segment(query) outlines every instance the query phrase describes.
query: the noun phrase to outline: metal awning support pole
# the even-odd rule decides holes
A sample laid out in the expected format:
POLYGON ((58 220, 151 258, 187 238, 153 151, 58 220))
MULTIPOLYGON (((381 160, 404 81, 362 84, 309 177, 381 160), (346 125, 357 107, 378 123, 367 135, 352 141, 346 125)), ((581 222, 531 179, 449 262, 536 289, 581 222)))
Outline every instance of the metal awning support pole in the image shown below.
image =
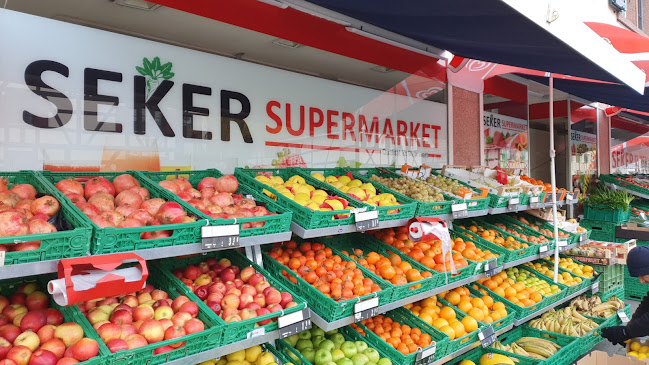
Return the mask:
POLYGON ((552 198, 553 221, 555 250, 554 255, 554 283, 558 281, 559 256, 558 233, 557 205, 556 196, 556 171, 555 156, 556 154, 554 140, 554 126, 553 103, 554 102, 553 95, 553 74, 550 72, 549 83, 549 120, 550 146, 551 176, 552 198))

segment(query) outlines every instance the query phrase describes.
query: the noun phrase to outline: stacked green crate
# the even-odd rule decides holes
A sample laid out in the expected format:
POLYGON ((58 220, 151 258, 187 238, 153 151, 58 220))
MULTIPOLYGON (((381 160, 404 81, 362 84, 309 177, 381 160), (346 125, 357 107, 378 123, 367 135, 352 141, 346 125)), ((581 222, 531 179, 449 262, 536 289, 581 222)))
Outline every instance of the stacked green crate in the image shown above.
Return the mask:
POLYGON ((621 239, 617 240, 615 234, 615 230, 618 223, 612 222, 591 220, 587 219, 583 219, 578 222, 583 227, 592 230, 590 237, 591 240, 599 241, 612 242, 625 242, 625 239, 621 239))
POLYGON ((624 269, 624 277, 623 281, 624 285, 624 290, 625 298, 632 300, 641 301, 649 292, 649 285, 640 283, 639 279, 636 277, 632 277, 629 273, 627 265, 623 265, 624 269))

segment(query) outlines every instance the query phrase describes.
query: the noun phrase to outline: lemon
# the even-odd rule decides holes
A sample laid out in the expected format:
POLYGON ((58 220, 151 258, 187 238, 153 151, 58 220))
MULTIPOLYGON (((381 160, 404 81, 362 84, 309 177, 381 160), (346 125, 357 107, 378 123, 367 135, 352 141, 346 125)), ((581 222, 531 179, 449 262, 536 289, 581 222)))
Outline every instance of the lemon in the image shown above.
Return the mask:
POLYGON ((325 181, 325 177, 320 173, 313 173, 311 176, 316 179, 323 182, 325 181))
POLYGON ((631 350, 636 352, 640 349, 641 345, 640 343, 636 342, 632 342, 630 346, 631 350))
POLYGON ((352 179, 345 175, 338 177, 338 181, 344 184, 348 184, 352 179))
POLYGON ((364 183, 360 180, 356 179, 352 180, 346 184, 351 187, 359 187, 364 183))
POLYGON ((640 353, 646 354, 649 353, 649 346, 641 346, 639 350, 637 351, 640 353))
POLYGON ((629 352, 628 351, 627 355, 637 357, 640 355, 637 352, 633 351, 629 352))

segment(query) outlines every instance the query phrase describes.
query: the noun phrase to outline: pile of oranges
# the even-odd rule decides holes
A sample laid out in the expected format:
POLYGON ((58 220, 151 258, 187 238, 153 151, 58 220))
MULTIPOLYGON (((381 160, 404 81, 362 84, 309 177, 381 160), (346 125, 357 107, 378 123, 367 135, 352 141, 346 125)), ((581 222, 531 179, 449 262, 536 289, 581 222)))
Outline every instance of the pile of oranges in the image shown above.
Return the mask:
MULTIPOLYGON (((294 240, 278 244, 274 244, 272 249, 268 252, 269 256, 286 266, 326 296, 336 301, 347 300, 368 294, 380 291, 380 287, 369 278, 365 277, 354 261, 345 261, 338 255, 334 255, 331 249, 320 243, 304 242, 298 246, 294 240)), ((295 284, 298 284, 296 279, 284 270, 281 273, 295 284)))
POLYGON ((465 316, 459 321, 456 311, 452 307, 441 304, 438 300, 437 295, 418 302, 406 305, 403 307, 409 310, 415 315, 428 324, 434 327, 448 336, 451 340, 458 339, 478 329, 479 325, 478 321, 474 318, 470 316, 465 316))
MULTIPOLYGON (((382 314, 374 317, 361 321, 362 324, 388 344, 404 355, 408 355, 417 352, 418 348, 425 348, 431 345, 432 339, 430 335, 422 332, 419 328, 413 328, 407 325, 402 324, 389 317, 384 317, 382 314)), ((365 335, 364 330, 354 324, 350 325, 360 333, 365 335)))
POLYGON ((504 303, 497 301, 490 297, 484 289, 482 289, 483 296, 479 297, 472 295, 467 287, 459 287, 449 291, 437 295, 459 309, 459 310, 478 321, 489 324, 496 322, 509 314, 504 303))
POLYGON ((468 235, 481 238, 510 250, 516 250, 529 247, 526 243, 519 242, 514 236, 510 235, 504 235, 497 231, 493 229, 487 229, 475 224, 468 227, 461 225, 459 227, 468 231, 468 235))
POLYGON ((491 252, 490 250, 478 248, 472 241, 464 241, 464 239, 460 237, 454 238, 453 250, 462 253, 463 257, 467 258, 467 259, 479 262, 488 260, 499 257, 499 255, 491 252))
MULTIPOLYGON (((422 272, 413 268, 407 261, 403 261, 399 255, 392 253, 387 257, 376 252, 371 252, 364 256, 362 249, 355 249, 352 254, 345 251, 341 252, 345 254, 373 273, 395 285, 401 285, 421 280, 433 276, 430 272, 422 272)), ((420 287, 420 284, 412 287, 414 288, 420 287)))
MULTIPOLYGON (((529 307, 541 301, 544 297, 538 292, 531 288, 526 288, 525 284, 521 282, 517 282, 509 277, 508 279, 506 272, 503 271, 489 278, 484 278, 476 281, 491 291, 517 305, 524 307, 529 307)), ((478 286, 473 287, 480 290, 478 286)), ((483 288, 481 291, 486 294, 483 288)))

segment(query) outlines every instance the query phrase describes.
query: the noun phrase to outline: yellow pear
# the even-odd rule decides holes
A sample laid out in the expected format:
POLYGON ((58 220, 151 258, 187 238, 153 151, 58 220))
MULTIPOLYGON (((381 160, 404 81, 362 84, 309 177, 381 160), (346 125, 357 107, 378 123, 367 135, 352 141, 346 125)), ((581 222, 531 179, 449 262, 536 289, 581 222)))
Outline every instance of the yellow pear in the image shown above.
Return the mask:
POLYGON ((332 209, 333 210, 343 210, 344 208, 343 204, 338 200, 332 199, 328 200, 325 200, 324 203, 329 205, 332 209))
POLYGON ((293 181, 289 181, 291 180, 284 182, 283 185, 284 186, 288 188, 289 187, 293 187, 297 185, 299 185, 293 181))
POLYGON ((323 174, 315 172, 317 173, 313 173, 311 176, 316 179, 323 182, 325 181, 325 178, 323 174))
POLYGON ((351 187, 353 188, 349 188, 349 189, 346 193, 355 197, 359 200, 363 201, 366 200, 366 195, 365 191, 357 187, 351 187))
POLYGON ((351 180, 352 179, 345 175, 338 177, 338 181, 344 184, 348 184, 351 180))
POLYGON ((219 361, 215 364, 218 365, 225 365, 227 364, 227 360, 226 357, 221 357, 221 359, 219 359, 219 361))
POLYGON ((318 195, 326 197, 328 196, 327 192, 323 191, 325 190, 317 189, 319 190, 314 190, 314 196, 318 196, 318 195))
POLYGON ((268 196, 272 199, 276 200, 276 195, 265 189, 263 189, 263 193, 268 196))
POLYGON ((324 202, 326 200, 327 196, 317 195, 315 195, 310 199, 314 202, 318 204, 318 206, 324 202))
POLYGON ((284 182, 284 180, 279 176, 271 176, 270 179, 274 184, 283 184, 284 182))
POLYGON ((309 196, 310 199, 310 195, 311 197, 310 190, 304 185, 294 185, 293 188, 293 193, 296 194, 296 195, 301 193, 309 196))
POLYGON ((359 187, 364 183, 360 180, 356 179, 352 180, 346 184, 351 187, 359 187))
POLYGON ((255 362, 255 365, 270 365, 275 362, 275 358, 271 353, 267 352, 261 354, 255 362))
POLYGON ((337 181, 330 184, 332 185, 332 186, 339 189, 340 188, 344 186, 344 183, 340 182, 341 181, 337 181))
POLYGON ((350 187, 346 185, 341 187, 340 186, 339 190, 344 193, 347 193, 350 188, 350 187))
POLYGON ((263 352, 261 346, 257 345, 249 348, 245 350, 245 356, 246 360, 252 363, 253 362, 257 360, 258 358, 262 353, 263 352))
POLYGON ((325 182, 330 184, 334 182, 338 182, 338 179, 334 176, 328 176, 325 178, 325 182))
POLYGON ((319 210, 319 207, 321 203, 319 204, 315 202, 314 202, 307 204, 306 207, 312 210, 317 211, 319 210))
POLYGON ((269 178, 263 175, 259 175, 255 177, 255 181, 256 180, 260 182, 266 184, 268 184, 272 181, 269 178))
POLYGON ((289 181, 292 181, 301 184, 305 184, 305 179, 302 177, 298 175, 293 175, 290 179, 289 177, 289 181))
POLYGON ((241 361, 245 360, 245 350, 240 350, 226 355, 226 360, 227 358, 228 362, 233 361, 241 361))
POLYGON ((376 189, 373 185, 369 183, 365 183, 358 187, 366 191, 370 191, 376 193, 376 189))
POLYGON ((310 200, 310 194, 308 194, 300 192, 295 192, 294 190, 294 200, 302 200, 306 201, 310 200))

